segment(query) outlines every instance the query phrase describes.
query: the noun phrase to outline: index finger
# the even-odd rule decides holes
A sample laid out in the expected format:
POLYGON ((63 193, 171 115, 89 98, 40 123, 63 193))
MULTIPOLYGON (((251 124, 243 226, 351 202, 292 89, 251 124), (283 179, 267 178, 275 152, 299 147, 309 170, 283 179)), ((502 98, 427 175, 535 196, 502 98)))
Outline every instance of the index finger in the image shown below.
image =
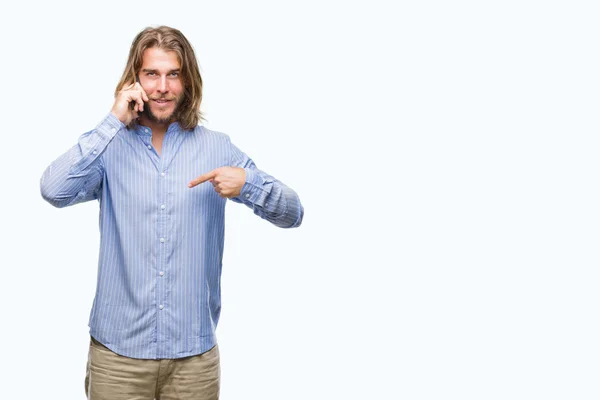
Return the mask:
POLYGON ((214 170, 204 174, 197 178, 191 181, 188 185, 189 189, 208 180, 213 179, 217 176, 217 170, 214 170))
POLYGON ((141 91, 143 101, 149 101, 149 99, 143 88, 139 82, 139 77, 138 80, 135 84, 134 82, 135 87, 141 91))

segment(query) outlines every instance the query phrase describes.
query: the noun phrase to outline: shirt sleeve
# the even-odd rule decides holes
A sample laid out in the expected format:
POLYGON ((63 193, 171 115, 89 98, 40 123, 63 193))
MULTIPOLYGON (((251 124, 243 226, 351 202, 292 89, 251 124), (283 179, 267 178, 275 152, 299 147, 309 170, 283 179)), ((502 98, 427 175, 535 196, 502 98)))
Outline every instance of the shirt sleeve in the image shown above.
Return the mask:
POLYGON ((60 208, 91 200, 97 199, 102 185, 104 171, 101 159, 101 155, 118 132, 126 126, 111 113, 109 113, 94 130, 82 134, 75 145, 50 164, 43 173, 40 182, 41 196, 53 206, 60 208))
POLYGON ((253 210, 255 214, 277 226, 283 228, 291 228, 300 226, 303 219, 304 209, 296 192, 272 176, 257 168, 252 159, 250 158, 230 141, 231 153, 231 165, 235 167, 244 168, 246 175, 246 181, 243 186, 240 195, 229 199, 232 201, 244 204, 253 210))

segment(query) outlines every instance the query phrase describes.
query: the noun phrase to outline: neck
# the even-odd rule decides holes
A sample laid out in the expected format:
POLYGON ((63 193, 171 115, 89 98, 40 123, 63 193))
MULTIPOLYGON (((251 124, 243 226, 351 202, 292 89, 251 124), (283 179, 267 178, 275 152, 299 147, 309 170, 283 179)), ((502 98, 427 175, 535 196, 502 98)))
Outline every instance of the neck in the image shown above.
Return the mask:
POLYGON ((152 121, 147 118, 143 117, 145 116, 141 116, 138 120, 139 125, 145 126, 151 129, 153 135, 157 135, 161 136, 165 134, 171 122, 162 123, 160 122, 152 121))

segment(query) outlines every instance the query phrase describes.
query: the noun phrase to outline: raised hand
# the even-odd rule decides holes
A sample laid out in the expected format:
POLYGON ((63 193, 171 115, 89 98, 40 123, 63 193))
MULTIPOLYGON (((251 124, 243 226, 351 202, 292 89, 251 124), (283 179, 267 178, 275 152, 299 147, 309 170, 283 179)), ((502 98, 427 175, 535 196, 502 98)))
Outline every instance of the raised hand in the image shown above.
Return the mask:
POLYGON ((149 101, 149 99, 141 85, 137 81, 119 91, 111 111, 123 124, 127 125, 134 119, 138 118, 138 113, 143 111, 145 101, 149 101))

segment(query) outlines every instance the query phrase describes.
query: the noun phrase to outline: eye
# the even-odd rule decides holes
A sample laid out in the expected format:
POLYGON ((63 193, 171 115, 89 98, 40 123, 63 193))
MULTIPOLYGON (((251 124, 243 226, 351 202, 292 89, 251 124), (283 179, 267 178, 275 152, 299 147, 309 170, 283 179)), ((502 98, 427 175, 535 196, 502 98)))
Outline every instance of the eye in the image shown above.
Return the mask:
POLYGON ((147 74, 145 75, 149 76, 153 76, 156 74, 153 72, 147 72, 147 74))
POLYGON ((173 77, 178 77, 179 75, 179 73, 177 72, 172 72, 170 75, 173 77))

